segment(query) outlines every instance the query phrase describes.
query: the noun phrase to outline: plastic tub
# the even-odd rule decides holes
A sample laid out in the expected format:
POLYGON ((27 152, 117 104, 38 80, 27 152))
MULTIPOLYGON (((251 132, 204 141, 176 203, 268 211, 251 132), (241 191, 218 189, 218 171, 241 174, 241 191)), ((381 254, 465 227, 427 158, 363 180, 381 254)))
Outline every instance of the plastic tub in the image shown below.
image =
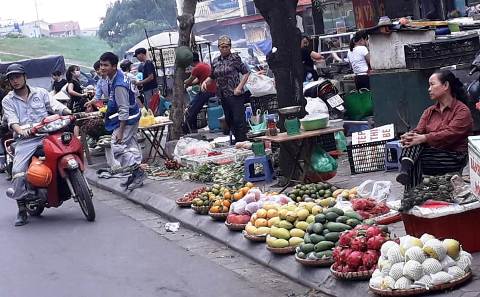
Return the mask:
POLYGON ((329 120, 328 116, 323 116, 315 118, 301 119, 300 121, 305 131, 317 130, 319 129, 326 128, 328 125, 328 120, 329 120))

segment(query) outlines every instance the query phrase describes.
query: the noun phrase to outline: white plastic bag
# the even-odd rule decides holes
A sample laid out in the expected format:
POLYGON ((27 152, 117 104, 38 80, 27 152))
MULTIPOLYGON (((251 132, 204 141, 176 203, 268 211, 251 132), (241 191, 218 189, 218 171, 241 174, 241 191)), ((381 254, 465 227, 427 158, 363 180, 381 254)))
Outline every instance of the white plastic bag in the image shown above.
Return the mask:
POLYGON ((328 108, 324 101, 321 99, 317 97, 318 98, 305 97, 307 103, 305 107, 305 109, 310 116, 313 115, 319 115, 324 114, 329 115, 328 108))
POLYGON ((276 94, 275 82, 274 79, 269 77, 265 75, 261 75, 254 73, 250 73, 249 77, 245 86, 251 93, 253 98, 254 97, 259 97, 267 95, 276 94))
POLYGON ((377 201, 388 200, 391 190, 391 181, 383 181, 365 180, 358 188, 358 195, 363 198, 367 198, 369 197, 373 198, 377 201))
POLYGON ((211 148, 210 143, 206 141, 203 141, 192 138, 181 138, 177 143, 174 150, 174 155, 175 159, 179 160, 183 156, 189 155, 190 156, 196 156, 208 153, 211 148))

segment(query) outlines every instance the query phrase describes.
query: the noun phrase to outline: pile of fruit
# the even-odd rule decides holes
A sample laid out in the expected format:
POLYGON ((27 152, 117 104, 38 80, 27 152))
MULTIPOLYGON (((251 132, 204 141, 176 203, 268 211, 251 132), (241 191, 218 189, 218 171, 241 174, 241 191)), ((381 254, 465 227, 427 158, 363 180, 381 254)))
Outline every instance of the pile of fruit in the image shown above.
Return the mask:
POLYGON ((262 208, 259 209, 252 215, 250 220, 245 228, 246 233, 252 236, 265 236, 270 234, 270 228, 275 224, 279 223, 281 219, 280 220, 279 213, 280 205, 275 203, 265 203, 262 208))
POLYGON ((215 184, 210 187, 203 188, 203 191, 197 192, 197 196, 192 199, 192 205, 200 207, 201 206, 206 206, 211 207, 209 212, 215 213, 228 212, 230 207, 231 203, 240 199, 246 195, 249 190, 255 186, 252 183, 248 183, 238 189, 232 189, 223 185, 215 184), (220 210, 220 205, 222 207, 220 210))
POLYGON ((334 271, 346 273, 351 272, 365 272, 370 271, 376 268, 377 262, 380 256, 380 249, 385 242, 389 240, 389 233, 378 226, 372 225, 363 225, 358 225, 352 230, 342 233, 338 241, 338 245, 333 252, 334 263, 332 267, 334 271))
MULTIPOLYGON (((203 193, 206 191, 206 187, 203 187, 196 189, 191 192, 184 194, 184 196, 176 200, 179 202, 182 203, 192 203, 192 201, 196 198, 197 198, 203 193)), ((203 202, 202 203, 203 205, 203 202)))
POLYGON ((354 210, 359 214, 365 219, 376 217, 390 212, 390 208, 383 202, 379 202, 372 198, 358 198, 351 200, 353 210, 354 210))
POLYGON ((414 188, 408 191, 405 191, 404 196, 401 202, 401 206, 400 211, 407 211, 417 205, 422 205, 425 201, 429 200, 433 200, 451 202, 453 201, 453 197, 452 193, 454 188, 451 182, 452 175, 447 174, 442 176, 424 176, 422 182, 414 188))
POLYGON ((342 232, 351 229, 361 223, 361 217, 356 213, 352 211, 345 212, 338 208, 329 208, 321 213, 315 215, 313 223, 308 226, 304 238, 304 243, 299 246, 296 250, 296 256, 301 259, 313 260, 326 259, 332 258, 332 249, 336 246, 342 232))
POLYGON ((344 189, 340 189, 328 183, 318 182, 320 183, 315 183, 300 185, 296 185, 291 192, 287 194, 291 199, 297 202, 311 202, 313 201, 322 206, 327 207, 333 207, 336 203, 336 198, 340 198, 350 200, 357 197, 357 189, 353 188, 349 190, 344 189))
POLYGON ((381 256, 378 262, 377 268, 374 272, 370 280, 370 287, 382 290, 406 290, 414 288, 429 288, 436 285, 444 284, 463 277, 471 270, 472 256, 468 253, 463 251, 459 242, 453 239, 447 239, 440 241, 433 236, 428 234, 423 234, 420 239, 408 235, 400 238, 400 243, 389 241, 383 244, 381 248, 381 256))

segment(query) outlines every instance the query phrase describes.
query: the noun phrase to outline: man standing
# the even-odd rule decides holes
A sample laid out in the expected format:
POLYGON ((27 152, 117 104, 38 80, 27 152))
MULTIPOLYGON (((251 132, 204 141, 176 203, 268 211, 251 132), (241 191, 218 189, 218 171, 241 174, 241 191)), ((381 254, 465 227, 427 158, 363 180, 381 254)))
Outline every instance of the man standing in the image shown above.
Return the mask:
MULTIPOLYGON (((23 66, 19 64, 11 64, 7 69, 6 77, 13 90, 6 95, 2 102, 4 117, 8 126, 14 133, 14 137, 17 138, 17 144, 13 161, 12 176, 12 183, 13 191, 9 196, 17 201, 18 211, 15 226, 21 226, 27 224, 27 219, 26 200, 30 193, 27 188, 25 175, 29 165, 30 160, 37 148, 43 142, 43 137, 32 136, 30 128, 35 123, 39 122, 50 114, 54 113, 50 101, 50 97, 46 89, 29 87, 26 83, 26 73, 23 66)), ((64 106, 60 105, 62 114, 70 114, 70 111, 64 106)))
POLYGON ((128 80, 121 71, 117 70, 118 58, 114 53, 106 52, 100 58, 100 67, 102 72, 107 76, 109 83, 109 99, 107 105, 107 111, 105 117, 105 128, 109 131, 113 131, 111 146, 114 158, 122 167, 112 170, 120 172, 130 172, 131 174, 125 183, 120 184, 130 190, 132 190, 142 186, 147 175, 140 166, 142 159, 142 154, 137 141, 136 136, 139 124, 140 112, 134 93, 130 88, 128 80))
POLYGON ((149 104, 152 96, 158 93, 158 86, 155 68, 155 66, 151 61, 147 59, 147 52, 145 48, 139 48, 135 50, 134 58, 135 57, 143 64, 139 66, 139 70, 143 75, 143 79, 136 82, 137 87, 141 87, 143 89, 144 101, 144 106, 148 109, 149 104))
MULTIPOLYGON (((190 103, 186 111, 186 123, 184 123, 183 128, 185 134, 197 132, 197 116, 200 111, 204 105, 208 102, 209 98, 214 97, 216 90, 216 83, 212 80, 207 86, 205 91, 200 90, 190 103)), ((209 64, 204 63, 200 62, 198 53, 194 52, 193 55, 193 68, 191 72, 191 76, 183 82, 186 87, 195 85, 200 86, 211 74, 211 68, 209 64)))

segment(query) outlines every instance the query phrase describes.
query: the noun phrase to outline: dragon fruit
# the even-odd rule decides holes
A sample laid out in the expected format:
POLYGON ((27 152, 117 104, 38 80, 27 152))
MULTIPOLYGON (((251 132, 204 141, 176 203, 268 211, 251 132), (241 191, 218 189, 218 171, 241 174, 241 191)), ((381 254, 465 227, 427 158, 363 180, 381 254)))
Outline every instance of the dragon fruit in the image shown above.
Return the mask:
POLYGON ((367 241, 365 237, 357 237, 353 239, 352 238, 351 244, 350 246, 352 250, 357 251, 366 251, 367 249, 367 241))
POLYGON ((341 257, 340 257, 342 249, 340 248, 342 247, 335 247, 333 251, 332 256, 333 258, 336 263, 340 263, 341 261, 340 262, 341 257))
POLYGON ((367 242, 367 248, 369 249, 376 250, 380 250, 383 244, 386 240, 381 234, 379 234, 377 235, 369 238, 367 242))
POLYGON ((368 250, 368 251, 364 253, 362 259, 363 264, 367 269, 365 270, 369 270, 376 265, 379 257, 379 252, 374 250, 368 250))
POLYGON ((358 235, 357 234, 356 230, 349 230, 351 231, 344 232, 340 237, 338 242, 340 246, 344 246, 346 247, 350 246, 350 244, 353 238, 354 238, 358 235))
POLYGON ((349 267, 357 268, 362 265, 362 263, 363 253, 359 251, 354 251, 350 253, 350 254, 347 258, 346 262, 349 267))
POLYGON ((339 257, 340 259, 339 263, 347 263, 347 259, 353 251, 352 249, 343 249, 340 253, 339 257))
POLYGON ((366 234, 367 238, 369 238, 373 237, 377 235, 381 235, 382 234, 382 230, 379 227, 375 226, 371 226, 366 230, 366 234))

